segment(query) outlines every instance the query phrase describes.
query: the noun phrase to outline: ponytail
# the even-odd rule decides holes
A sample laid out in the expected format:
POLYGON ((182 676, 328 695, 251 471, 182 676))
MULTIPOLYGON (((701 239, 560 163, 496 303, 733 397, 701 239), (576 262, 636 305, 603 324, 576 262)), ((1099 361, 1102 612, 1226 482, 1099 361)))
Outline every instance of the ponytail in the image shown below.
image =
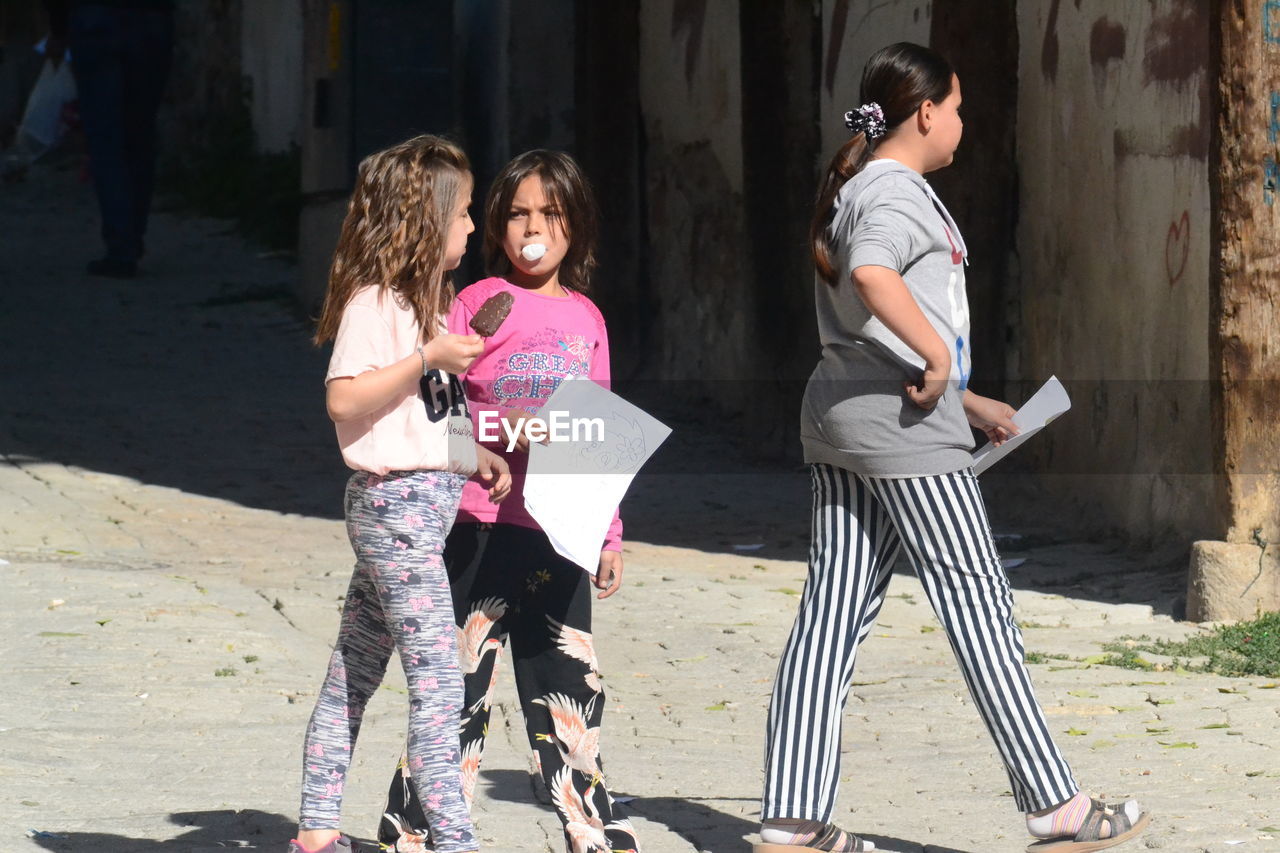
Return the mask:
POLYGON ((830 241, 827 233, 836 197, 842 187, 865 167, 873 151, 872 141, 887 132, 891 133, 904 122, 911 118, 925 101, 942 102, 951 91, 953 68, 941 55, 926 47, 901 41, 877 51, 868 61, 861 79, 861 98, 863 106, 846 114, 846 122, 854 134, 832 158, 820 187, 810 228, 810 245, 817 273, 828 285, 837 286, 837 273, 832 262, 830 241))
POLYGON ((854 134, 837 152, 828 166, 817 197, 809 235, 812 254, 818 275, 830 285, 836 285, 836 273, 831 260, 831 249, 827 234, 835 198, 844 184, 862 170, 870 158, 871 149, 865 130, 854 134))

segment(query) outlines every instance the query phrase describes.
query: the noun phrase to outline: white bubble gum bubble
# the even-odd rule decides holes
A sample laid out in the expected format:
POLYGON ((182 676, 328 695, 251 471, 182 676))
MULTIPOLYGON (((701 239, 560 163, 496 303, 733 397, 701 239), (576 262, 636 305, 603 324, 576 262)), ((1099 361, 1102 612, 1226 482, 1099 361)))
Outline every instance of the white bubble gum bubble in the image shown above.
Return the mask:
POLYGON ((520 252, 523 258, 529 261, 537 261, 546 254, 547 248, 544 244, 538 243, 531 243, 523 247, 520 252))

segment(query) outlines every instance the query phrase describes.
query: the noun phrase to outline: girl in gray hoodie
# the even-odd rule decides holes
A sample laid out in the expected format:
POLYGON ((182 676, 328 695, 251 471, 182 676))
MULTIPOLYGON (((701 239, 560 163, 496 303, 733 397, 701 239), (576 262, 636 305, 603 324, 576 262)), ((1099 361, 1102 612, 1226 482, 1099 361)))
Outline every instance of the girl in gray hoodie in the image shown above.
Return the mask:
POLYGON ((1025 668, 1022 639, 971 461, 971 425, 999 444, 1017 432, 1009 405, 977 395, 967 387, 972 366, 964 270, 968 254, 959 229, 922 175, 950 164, 962 133, 960 84, 947 61, 928 48, 900 42, 872 55, 861 79, 862 106, 845 114, 853 138, 833 158, 817 203, 810 236, 817 271, 816 304, 822 356, 806 387, 800 432, 815 491, 809 573, 796 621, 781 659, 769 710, 760 853, 873 850, 875 846, 830 824, 840 772, 841 720, 859 644, 869 633, 884 600, 895 559, 905 550, 949 638, 976 706, 1004 762, 1017 806, 1025 813, 1033 853, 1083 853, 1113 846, 1139 834, 1150 818, 1134 800, 1110 806, 1083 795, 1053 739, 1025 668))

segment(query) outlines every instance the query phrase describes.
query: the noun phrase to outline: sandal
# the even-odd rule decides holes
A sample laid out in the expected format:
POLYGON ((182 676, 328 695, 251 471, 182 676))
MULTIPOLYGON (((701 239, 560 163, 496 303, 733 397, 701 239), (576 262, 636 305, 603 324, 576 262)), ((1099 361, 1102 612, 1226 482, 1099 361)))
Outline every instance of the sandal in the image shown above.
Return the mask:
POLYGON ((1040 840, 1027 847, 1028 853, 1091 853, 1113 847, 1133 838, 1142 832, 1150 822, 1150 814, 1143 810, 1136 822, 1131 824, 1123 805, 1109 805, 1093 798, 1082 827, 1073 837, 1062 836, 1040 840), (1110 827, 1110 836, 1102 837, 1101 832, 1104 822, 1110 827))
POLYGON ((753 844, 753 853, 813 853, 817 850, 827 853, 870 853, 876 849, 874 844, 841 829, 833 824, 828 824, 824 831, 807 844, 803 845, 761 842, 753 844))

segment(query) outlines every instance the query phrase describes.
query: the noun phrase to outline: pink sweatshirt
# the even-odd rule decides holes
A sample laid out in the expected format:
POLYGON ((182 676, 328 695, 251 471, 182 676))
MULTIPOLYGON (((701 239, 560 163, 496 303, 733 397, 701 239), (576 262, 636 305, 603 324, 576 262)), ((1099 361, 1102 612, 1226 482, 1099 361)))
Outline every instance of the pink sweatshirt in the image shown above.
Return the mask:
MULTIPOLYGON (((514 300, 510 314, 494 336, 486 340, 485 349, 463 376, 470 409, 479 437, 480 414, 486 411, 504 414, 512 409, 534 414, 567 376, 585 376, 608 388, 611 381, 607 333, 603 317, 590 299, 573 291, 565 298, 532 293, 496 276, 479 281, 459 292, 446 322, 451 333, 474 334, 467 323, 487 298, 503 290, 512 294, 514 300)), ((528 458, 523 452, 506 453, 504 446, 488 445, 510 463, 513 482, 511 494, 498 506, 490 502, 485 488, 474 479, 466 483, 457 518, 458 522, 498 522, 538 529, 538 525, 524 508, 523 487, 528 458)), ((616 512, 601 550, 621 551, 622 524, 616 512)))

